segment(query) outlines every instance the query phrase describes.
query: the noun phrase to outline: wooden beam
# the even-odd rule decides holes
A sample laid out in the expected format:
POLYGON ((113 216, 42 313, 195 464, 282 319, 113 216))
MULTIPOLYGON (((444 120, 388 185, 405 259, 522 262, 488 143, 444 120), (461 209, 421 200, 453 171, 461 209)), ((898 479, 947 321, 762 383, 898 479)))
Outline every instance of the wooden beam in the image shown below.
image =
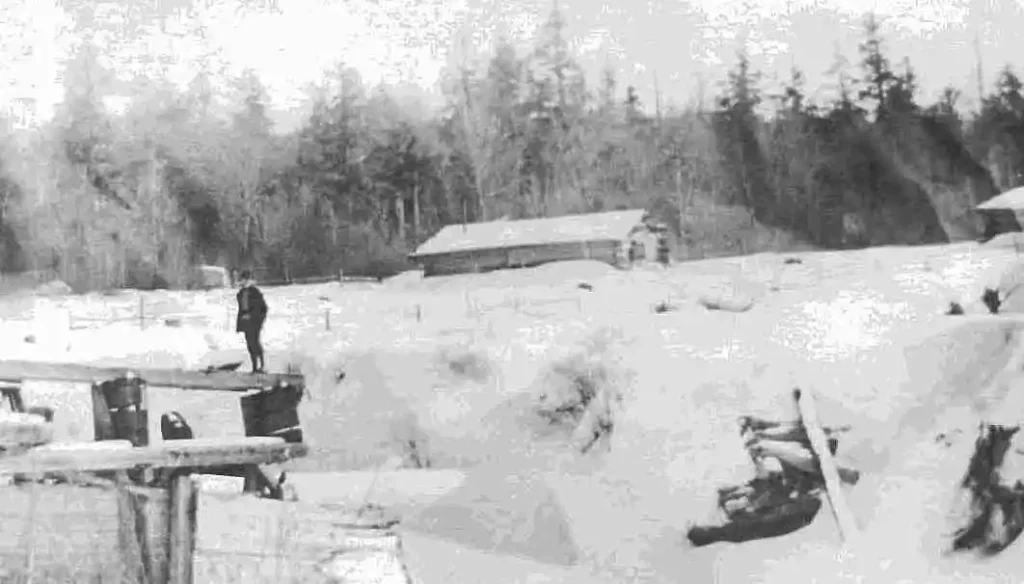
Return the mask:
POLYGON ((193 515, 192 511, 198 491, 191 477, 187 474, 182 474, 174 477, 170 485, 169 558, 168 584, 188 584, 192 583, 193 547, 193 515))
POLYGON ((55 472, 71 472, 110 471, 146 468, 199 468, 232 465, 265 464, 277 464, 306 455, 307 449, 304 444, 285 443, 281 438, 267 437, 247 437, 241 438, 178 440, 147 447, 110 449, 36 448, 19 455, 0 458, 0 474, 37 474, 55 472))
POLYGON ((241 372, 221 371, 208 372, 173 369, 110 367, 70 363, 0 360, 0 382, 19 383, 26 379, 37 379, 81 383, 90 383, 104 381, 121 376, 130 371, 142 378, 152 387, 171 387, 190 390, 205 390, 245 392, 254 389, 274 387, 282 382, 303 385, 304 377, 298 374, 281 374, 277 373, 255 374, 241 372))
POLYGON ((819 422, 813 392, 809 389, 799 389, 794 389, 793 394, 799 408, 801 419, 811 443, 812 449, 817 457, 821 473, 825 483, 827 494, 843 540, 847 542, 859 535, 859 529, 852 512, 848 506, 841 487, 841 480, 834 460, 828 447, 827 440, 819 422))

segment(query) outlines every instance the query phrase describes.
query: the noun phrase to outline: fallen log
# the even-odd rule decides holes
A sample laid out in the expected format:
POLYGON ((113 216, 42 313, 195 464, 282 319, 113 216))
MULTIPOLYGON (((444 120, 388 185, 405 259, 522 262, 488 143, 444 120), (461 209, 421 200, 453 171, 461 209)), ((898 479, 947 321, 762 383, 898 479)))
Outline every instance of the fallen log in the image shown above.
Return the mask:
MULTIPOLYGON (((763 433, 767 437, 775 439, 788 439, 783 436, 796 435, 807 437, 801 421, 782 421, 770 420, 749 415, 739 416, 740 434, 747 432, 763 433)), ((829 436, 850 431, 852 427, 848 425, 832 427, 826 426, 822 428, 829 436)))
MULTIPOLYGON (((768 456, 776 458, 783 464, 813 475, 818 478, 824 478, 813 453, 801 443, 763 439, 754 441, 749 447, 751 453, 756 456, 768 456)), ((838 465, 837 469, 838 475, 842 482, 849 484, 855 484, 859 481, 860 475, 859 471, 838 465)), ((829 449, 833 454, 837 448, 833 444, 829 444, 829 449)))
POLYGON ((740 298, 718 298, 703 296, 698 299, 698 303, 709 310, 714 310, 738 313, 742 313, 751 309, 754 303, 752 299, 740 298))
MULTIPOLYGON (((760 439, 765 439, 806 443, 809 447, 809 439, 803 426, 798 423, 784 423, 786 424, 762 430, 754 430, 749 433, 753 435, 747 441, 750 442, 760 439)), ((843 433, 848 432, 851 428, 848 426, 833 428, 826 427, 822 429, 831 442, 837 440, 836 436, 843 433)))
POLYGON ((839 528, 841 537, 846 540, 856 537, 859 530, 853 515, 848 506, 841 488, 841 480, 824 433, 818 421, 817 412, 812 391, 797 388, 792 391, 801 416, 801 420, 810 440, 812 449, 818 460, 818 467, 823 478, 830 503, 839 528))

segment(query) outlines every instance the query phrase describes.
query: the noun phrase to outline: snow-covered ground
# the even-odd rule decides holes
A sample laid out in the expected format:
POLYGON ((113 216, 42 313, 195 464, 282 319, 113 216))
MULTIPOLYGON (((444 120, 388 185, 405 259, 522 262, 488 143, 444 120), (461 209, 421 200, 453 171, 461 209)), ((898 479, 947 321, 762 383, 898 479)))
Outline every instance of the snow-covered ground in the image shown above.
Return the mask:
MULTIPOLYGON (((996 356, 978 354, 988 346, 956 328, 985 317, 943 317, 950 301, 962 301, 970 314, 983 312, 976 299, 1018 260, 1013 247, 961 245, 749 256, 623 271, 590 262, 551 264, 536 269, 429 279, 406 273, 382 284, 328 284, 264 289, 272 312, 264 334, 270 370, 301 366, 311 393, 299 411, 314 454, 296 466, 308 470, 368 469, 402 453, 402 444, 414 439, 435 467, 482 467, 543 475, 567 514, 585 568, 612 582, 763 582, 830 581, 895 581, 888 574, 907 575, 913 582, 937 582, 914 538, 928 529, 911 525, 929 499, 919 490, 955 482, 965 459, 948 468, 914 449, 922 467, 894 466, 892 448, 905 413, 926 402, 956 359, 967 359, 961 370, 990 367, 996 356), (762 542, 689 550, 685 527, 711 513, 716 486, 745 481, 752 473, 735 428, 739 414, 794 418, 790 390, 796 386, 816 388, 821 416, 830 424, 850 423, 856 428, 840 452, 869 476, 850 493, 866 535, 843 557, 830 513, 822 511, 814 525, 791 536, 762 542), (562 436, 545 436, 534 420, 531 403, 545 388, 548 367, 575 354, 601 366, 623 395, 609 452, 579 456, 562 436), (696 302, 701 296, 754 301, 748 312, 709 311, 696 302), (908 519, 896 530, 890 520, 897 501, 908 519), (654 304, 670 303, 676 310, 656 314, 654 304), (887 486, 892 497, 863 494, 887 486), (876 574, 876 563, 891 571, 876 574)), ((244 342, 233 331, 234 291, 161 292, 0 301, 0 350, 10 358, 149 366, 197 367, 245 359, 244 342)), ((159 413, 180 410, 201 436, 242 434, 236 395, 154 389, 150 397, 151 435, 158 436, 159 413)), ((58 433, 66 439, 92 439, 91 412, 85 389, 35 382, 26 386, 27 402, 56 404, 58 433)), ((1001 577, 1021 581, 1024 567, 1000 565, 1001 577)), ((981 323, 975 337, 985 337, 994 325, 981 323)), ((936 425, 948 413, 935 411, 936 425)))

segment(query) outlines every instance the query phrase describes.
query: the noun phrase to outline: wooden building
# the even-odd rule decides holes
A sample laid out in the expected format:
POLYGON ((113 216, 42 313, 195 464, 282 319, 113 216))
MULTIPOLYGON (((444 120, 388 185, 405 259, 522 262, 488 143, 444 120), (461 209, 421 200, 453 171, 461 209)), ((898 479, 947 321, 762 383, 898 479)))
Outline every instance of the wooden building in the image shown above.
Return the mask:
POLYGON ((1017 187, 988 200, 975 207, 975 213, 980 219, 983 233, 982 240, 987 241, 1003 233, 1013 233, 1022 231, 1022 216, 1024 216, 1024 187, 1017 187))
POLYGON ((625 210, 587 214, 511 221, 507 220, 446 226, 409 256, 410 260, 422 266, 425 276, 446 275, 535 266, 550 262, 591 259, 604 262, 619 267, 628 267, 630 244, 651 230, 645 222, 646 212, 642 210, 625 210))

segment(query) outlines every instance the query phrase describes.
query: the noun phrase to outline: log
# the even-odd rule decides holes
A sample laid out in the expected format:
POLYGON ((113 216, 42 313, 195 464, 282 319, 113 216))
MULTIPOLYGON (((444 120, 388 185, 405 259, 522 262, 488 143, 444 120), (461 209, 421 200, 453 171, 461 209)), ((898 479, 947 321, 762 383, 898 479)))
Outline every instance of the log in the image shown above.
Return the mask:
POLYGON ((753 305, 753 300, 746 298, 719 298, 703 296, 698 299, 698 303, 709 310, 717 310, 738 313, 742 313, 751 309, 753 305))
POLYGON ((831 506, 839 528, 841 537, 847 541, 857 536, 859 529, 842 491, 840 478, 833 458, 828 446, 827 439, 819 423, 813 394, 811 390, 803 390, 796 388, 793 393, 806 431, 811 443, 812 450, 817 457, 821 474, 824 479, 826 489, 831 506))
POLYGON ((142 378, 152 387, 170 387, 188 390, 207 390, 245 392, 254 389, 272 388, 284 383, 304 386, 304 376, 297 374, 286 374, 276 373, 254 374, 235 371, 214 370, 210 372, 175 369, 132 368, 126 367, 106 367, 73 363, 0 360, 0 382, 19 383, 26 379, 37 379, 78 383, 92 383, 105 381, 123 376, 130 371, 142 378))
POLYGON ((281 438, 265 437, 247 437, 240 438, 178 440, 141 448, 77 449, 36 448, 22 454, 0 458, 0 475, 11 474, 42 474, 50 472, 75 472, 127 470, 145 468, 202 468, 232 465, 261 464, 278 464, 306 454, 305 444, 286 443, 281 438))
MULTIPOLYGON (((777 458, 782 463, 819 477, 823 478, 813 453, 797 442, 780 441, 764 439, 755 441, 749 448, 753 454, 777 458)), ((859 481, 860 475, 859 471, 847 467, 837 466, 837 471, 841 481, 850 484, 855 484, 859 481)))
MULTIPOLYGON (((752 430, 753 436, 750 441, 761 439, 767 439, 785 441, 806 442, 808 438, 802 424, 786 422, 778 426, 759 430, 752 430)), ((837 428, 823 427, 826 436, 830 439, 841 433, 848 432, 851 428, 850 426, 835 427, 837 428)))

